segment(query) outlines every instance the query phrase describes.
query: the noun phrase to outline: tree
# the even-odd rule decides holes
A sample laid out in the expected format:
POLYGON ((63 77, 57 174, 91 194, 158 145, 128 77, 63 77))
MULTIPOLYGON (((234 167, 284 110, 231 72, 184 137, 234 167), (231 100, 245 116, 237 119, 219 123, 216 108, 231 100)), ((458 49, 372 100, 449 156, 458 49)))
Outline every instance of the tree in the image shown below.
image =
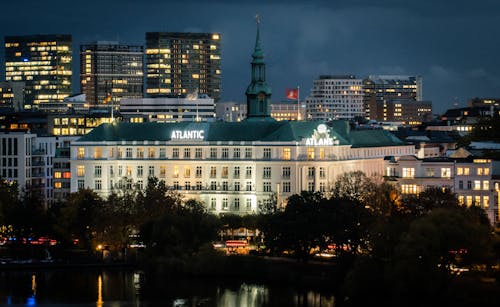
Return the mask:
POLYGON ((451 208, 458 207, 458 200, 455 194, 448 188, 444 188, 432 186, 429 186, 423 191, 417 195, 410 195, 402 199, 402 201, 404 208, 408 213, 416 216, 425 214, 437 208, 451 208))

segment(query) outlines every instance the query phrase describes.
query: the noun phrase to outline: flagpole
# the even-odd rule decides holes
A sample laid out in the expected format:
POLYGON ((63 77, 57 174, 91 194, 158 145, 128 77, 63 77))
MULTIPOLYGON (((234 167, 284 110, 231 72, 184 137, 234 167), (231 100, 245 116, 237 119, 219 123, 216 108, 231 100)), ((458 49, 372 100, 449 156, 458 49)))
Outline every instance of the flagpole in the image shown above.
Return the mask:
POLYGON ((297 86, 297 108, 298 106, 297 111, 297 121, 301 120, 300 119, 300 86, 297 86))

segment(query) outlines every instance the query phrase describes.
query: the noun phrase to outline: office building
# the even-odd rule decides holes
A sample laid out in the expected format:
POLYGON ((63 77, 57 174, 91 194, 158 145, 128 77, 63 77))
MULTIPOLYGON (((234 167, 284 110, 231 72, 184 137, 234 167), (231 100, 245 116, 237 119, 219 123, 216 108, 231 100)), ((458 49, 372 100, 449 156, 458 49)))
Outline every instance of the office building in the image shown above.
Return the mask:
POLYGON ((352 119, 356 117, 364 117, 363 102, 362 79, 358 79, 352 75, 321 75, 318 80, 314 80, 310 95, 305 98, 307 120, 318 120, 327 121, 341 119, 352 119))
POLYGON ((428 101, 398 100, 400 99, 387 100, 379 101, 381 100, 372 99, 368 102, 370 113, 370 119, 379 122, 397 122, 403 125, 419 125, 432 119, 432 103, 428 101))
POLYGON ((220 99, 221 85, 221 36, 217 33, 190 33, 168 32, 147 32, 146 37, 146 72, 147 88, 146 92, 148 97, 167 96, 179 96, 194 93, 207 95, 217 103, 220 99))
POLYGON ((33 35, 29 36, 5 36, 5 59, 6 81, 21 81, 25 82, 24 103, 24 109, 36 108, 41 104, 51 102, 62 102, 64 98, 70 95, 72 91, 71 87, 72 65, 72 40, 71 35, 33 35))
POLYGON ((131 45, 122 45, 117 42, 99 41, 89 44, 85 44, 80 47, 80 79, 81 91, 86 95, 87 101, 90 105, 111 104, 115 104, 118 109, 118 102, 123 98, 143 98, 143 54, 144 50, 143 46, 131 45))
POLYGON ((0 108, 5 109, 10 109, 14 111, 23 111, 24 96, 25 82, 0 82, 0 108))
POLYGON ((364 102, 365 114, 366 118, 372 120, 387 121, 389 120, 384 119, 383 113, 384 105, 394 100, 401 101, 409 101, 414 102, 423 100, 422 89, 422 78, 419 76, 397 75, 371 75, 363 80, 364 102), (374 106, 378 109, 373 110, 374 106), (382 117, 378 115, 382 113, 382 117))
POLYGON ((206 95, 192 95, 185 98, 175 98, 161 97, 151 98, 129 99, 123 99, 120 104, 120 113, 124 120, 128 122, 190 122, 211 121, 215 120, 215 107, 214 100, 206 95))

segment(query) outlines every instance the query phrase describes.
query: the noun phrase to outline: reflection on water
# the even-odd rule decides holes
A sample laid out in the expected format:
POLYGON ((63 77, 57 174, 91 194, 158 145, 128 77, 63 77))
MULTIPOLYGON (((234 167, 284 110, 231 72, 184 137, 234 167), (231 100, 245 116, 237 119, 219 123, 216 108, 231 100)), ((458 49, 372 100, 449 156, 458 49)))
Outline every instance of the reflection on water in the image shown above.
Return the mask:
POLYGON ((334 297, 330 294, 322 293, 308 289, 296 289, 283 285, 267 285, 209 279, 181 278, 170 276, 147 276, 143 273, 138 271, 107 270, 100 271, 86 270, 69 270, 29 272, 25 271, 13 272, 0 272, 0 305, 15 306, 77 306, 116 307, 133 306, 138 307, 161 306, 200 306, 231 307, 235 306, 248 307, 275 306, 334 307, 334 297))

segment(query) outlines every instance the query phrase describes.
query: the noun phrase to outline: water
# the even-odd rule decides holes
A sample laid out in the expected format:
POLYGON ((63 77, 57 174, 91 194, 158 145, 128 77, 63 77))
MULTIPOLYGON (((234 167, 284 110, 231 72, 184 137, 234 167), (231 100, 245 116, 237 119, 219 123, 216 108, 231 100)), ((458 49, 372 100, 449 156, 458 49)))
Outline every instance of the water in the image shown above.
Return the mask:
POLYGON ((165 276, 161 277, 147 276, 141 271, 99 270, 73 270, 0 272, 0 306, 73 306, 120 307, 131 306, 138 307, 161 306, 183 307, 206 306, 229 307, 239 306, 246 307, 274 306, 329 307, 334 306, 334 298, 332 294, 322 293, 309 289, 300 289, 285 285, 266 285, 258 283, 209 279, 184 278, 165 276))

